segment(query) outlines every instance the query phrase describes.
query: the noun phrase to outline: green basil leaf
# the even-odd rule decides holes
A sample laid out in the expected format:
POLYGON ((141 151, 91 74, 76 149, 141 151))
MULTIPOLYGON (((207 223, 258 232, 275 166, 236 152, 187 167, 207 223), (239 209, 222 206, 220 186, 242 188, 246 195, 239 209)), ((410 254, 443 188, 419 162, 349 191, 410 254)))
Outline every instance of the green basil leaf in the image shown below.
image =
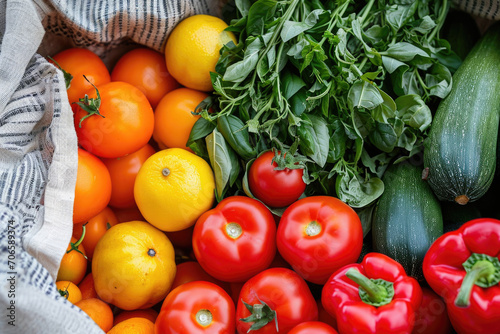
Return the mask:
POLYGON ((415 13, 418 7, 419 1, 415 1, 411 4, 405 5, 398 5, 394 6, 386 11, 386 18, 387 22, 395 34, 406 24, 415 13))
POLYGON ((405 71, 410 67, 406 64, 400 61, 390 57, 384 56, 382 56, 382 61, 384 68, 389 72, 387 73, 391 74, 401 67, 405 68, 405 71))
POLYGON ((352 85, 349 91, 348 96, 348 104, 351 109, 356 108, 360 108, 373 109, 379 105, 384 102, 384 101, 377 87, 363 80, 359 80, 352 85))
POLYGON ((300 140, 300 147, 302 152, 316 162, 320 167, 324 167, 326 163, 329 151, 329 135, 327 123, 323 118, 312 115, 308 116, 310 122, 302 122, 298 128, 298 133, 300 140))
POLYGON ((259 57, 259 53, 263 46, 260 38, 254 38, 250 43, 245 50, 243 60, 236 62, 227 67, 226 71, 223 76, 224 81, 242 82, 256 67, 259 57))
POLYGON ((220 200, 223 198, 226 188, 226 187, 232 178, 234 181, 234 170, 239 170, 239 165, 234 158, 236 156, 234 152, 226 142, 222 134, 215 128, 212 133, 205 138, 211 165, 214 171, 215 178, 217 199, 220 200))
POLYGON ((245 160, 248 160, 254 157, 257 153, 256 148, 251 145, 248 130, 242 120, 237 117, 233 115, 229 114, 230 115, 223 115, 217 118, 217 128, 221 133, 224 137, 229 145, 237 152, 239 156, 245 160))
POLYGON ((373 119, 370 113, 363 109, 356 109, 351 112, 352 120, 354 128, 359 137, 365 139, 363 138, 367 137, 371 130, 373 125, 373 119))
POLYGON ((238 10, 243 17, 247 16, 250 8, 251 6, 251 1, 249 0, 235 0, 235 4, 238 10))
POLYGON ((428 87, 429 91, 429 95, 435 96, 439 97, 443 99, 448 95, 451 90, 452 84, 452 77, 451 73, 448 68, 438 62, 432 66, 430 73, 427 73, 425 77, 426 86, 428 87))
POLYGON ((394 130, 391 125, 387 123, 375 122, 375 125, 370 133, 369 137, 372 144, 382 151, 388 153, 392 152, 397 143, 398 138, 394 130))
POLYGON ((247 24, 246 29, 247 35, 262 35, 266 24, 271 21, 275 13, 277 5, 277 1, 273 0, 258 0, 250 7, 248 11, 247 24))
POLYGON ((428 15, 425 15, 421 20, 418 26, 414 28, 412 29, 422 34, 425 34, 431 31, 436 25, 435 21, 428 15))
POLYGON ((432 114, 430 109, 425 103, 419 95, 406 95, 397 98, 396 101, 398 117, 402 119, 404 123, 413 128, 422 131, 426 130, 432 122, 432 114))
POLYGON ((299 116, 306 110, 307 106, 307 94, 306 90, 303 88, 291 97, 289 101, 291 109, 294 115, 299 116))
POLYGON ((313 27, 318 21, 319 15, 325 12, 324 10, 320 9, 315 9, 307 15, 304 21, 293 21, 289 20, 284 22, 282 30, 280 35, 283 42, 286 42, 293 38, 297 36, 301 33, 313 27))
POLYGON ((383 54, 402 62, 407 62, 413 60, 417 55, 426 58, 430 58, 430 56, 427 52, 420 48, 412 44, 405 42, 400 42, 393 45, 387 49, 383 54))
POLYGON ((289 71, 285 71, 282 76, 281 81, 283 83, 282 90, 283 95, 285 99, 289 99, 301 89, 301 88, 306 86, 306 84, 303 80, 303 79, 289 71))
POLYGON ((408 127, 404 129, 402 134, 401 135, 398 139, 398 141, 397 146, 405 149, 410 152, 413 148, 417 140, 417 136, 416 135, 412 129, 408 127))
POLYGON ((374 46, 386 41, 388 37, 390 32, 390 28, 388 26, 384 26, 382 27, 378 25, 373 25, 364 32, 364 37, 374 46))
POLYGON ((373 202, 382 195, 384 188, 384 184, 381 179, 374 177, 367 180, 363 179, 357 174, 343 173, 338 173, 336 181, 336 191, 338 198, 353 208, 358 208, 365 207, 373 202))
POLYGON ((371 114, 374 120, 379 122, 386 123, 388 122, 388 119, 395 117, 396 113, 396 108, 397 110, 396 104, 392 98, 388 94, 383 91, 379 89, 379 91, 383 99, 383 103, 378 106, 372 110, 371 114))

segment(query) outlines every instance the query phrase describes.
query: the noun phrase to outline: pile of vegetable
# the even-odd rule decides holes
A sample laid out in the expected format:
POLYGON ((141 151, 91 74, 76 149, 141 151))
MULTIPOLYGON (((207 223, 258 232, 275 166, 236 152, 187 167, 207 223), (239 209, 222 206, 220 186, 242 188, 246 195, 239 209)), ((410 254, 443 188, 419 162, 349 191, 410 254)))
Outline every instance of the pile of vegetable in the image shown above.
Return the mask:
POLYGON ((389 165, 420 154, 432 119, 431 107, 448 95, 452 86, 452 76, 462 61, 439 36, 449 8, 447 1, 312 1, 300 0, 284 1, 260 0, 255 2, 236 1, 236 16, 228 29, 238 35, 238 44, 229 43, 221 51, 221 56, 212 77, 215 94, 203 102, 197 111, 202 117, 193 127, 188 146, 199 155, 210 161, 216 175, 218 199, 242 191, 251 196, 247 183, 247 171, 256 156, 274 147, 277 169, 304 169, 303 178, 307 185, 305 195, 323 194, 336 196, 354 208, 366 208, 382 195, 384 187, 381 177, 389 165))

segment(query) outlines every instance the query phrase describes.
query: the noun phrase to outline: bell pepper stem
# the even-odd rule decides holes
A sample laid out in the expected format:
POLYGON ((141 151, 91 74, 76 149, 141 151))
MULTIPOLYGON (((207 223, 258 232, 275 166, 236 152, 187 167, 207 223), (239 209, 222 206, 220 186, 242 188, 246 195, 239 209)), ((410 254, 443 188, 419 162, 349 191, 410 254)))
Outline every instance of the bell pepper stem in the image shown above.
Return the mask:
POLYGON ((383 300, 387 298, 388 292, 386 288, 380 285, 376 284, 371 280, 362 274, 358 270, 351 268, 346 272, 346 276, 353 281, 359 285, 368 295, 371 302, 375 303, 379 303, 383 301, 383 300))
POLYGON ((470 298, 472 291, 473 287, 479 279, 485 277, 493 275, 495 272, 495 267, 491 262, 487 261, 477 261, 474 265, 470 271, 466 274, 462 282, 459 292, 455 301, 455 305, 459 307, 468 307, 470 304, 470 298))

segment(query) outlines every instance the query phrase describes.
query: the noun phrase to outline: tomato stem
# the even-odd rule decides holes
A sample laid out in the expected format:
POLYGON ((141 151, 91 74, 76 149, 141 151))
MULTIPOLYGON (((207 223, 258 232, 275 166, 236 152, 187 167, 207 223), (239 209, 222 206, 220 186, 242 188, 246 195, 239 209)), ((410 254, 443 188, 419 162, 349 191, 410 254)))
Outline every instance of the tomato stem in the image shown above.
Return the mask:
POLYGON ((71 243, 70 241, 70 249, 66 251, 66 255, 67 254, 74 250, 83 255, 85 259, 88 259, 86 255, 78 249, 79 246, 82 242, 85 236, 86 232, 86 224, 88 223, 85 223, 82 227, 82 234, 78 241, 74 243, 71 243))
POLYGON ((71 85, 71 82, 73 78, 72 74, 71 74, 63 69, 58 62, 51 57, 50 56, 46 56, 63 72, 63 77, 64 75, 66 89, 69 89, 71 85))
POLYGON ((82 117, 79 122, 79 128, 81 128, 82 121, 89 117, 96 114, 102 117, 102 118, 106 118, 100 113, 99 109, 101 104, 101 99, 99 91, 93 83, 89 81, 85 75, 83 75, 86 81, 90 83, 94 88, 96 90, 97 98, 90 98, 86 93, 84 97, 85 98, 81 98, 80 97, 79 102, 74 102, 81 108, 88 113, 88 114, 82 117))

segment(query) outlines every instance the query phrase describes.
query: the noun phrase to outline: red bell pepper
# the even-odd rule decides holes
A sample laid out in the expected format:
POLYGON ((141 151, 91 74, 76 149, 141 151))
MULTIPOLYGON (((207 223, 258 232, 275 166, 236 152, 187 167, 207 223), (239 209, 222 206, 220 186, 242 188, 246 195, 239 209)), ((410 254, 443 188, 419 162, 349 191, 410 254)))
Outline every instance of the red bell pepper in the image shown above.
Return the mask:
POLYGON ((453 326, 458 333, 481 333, 496 334, 500 333, 500 220, 485 218, 471 220, 461 226, 458 230, 446 233, 440 237, 433 243, 424 257, 423 268, 424 275, 431 288, 445 300, 449 317, 453 326))
POLYGON ((368 253, 360 264, 352 264, 345 266, 334 273, 323 287, 322 294, 322 303, 326 311, 336 318, 339 333, 382 333, 387 334, 396 333, 401 334, 412 333, 415 319, 415 313, 422 301, 422 290, 416 279, 408 276, 403 268, 399 263, 385 255, 378 253, 368 253))

